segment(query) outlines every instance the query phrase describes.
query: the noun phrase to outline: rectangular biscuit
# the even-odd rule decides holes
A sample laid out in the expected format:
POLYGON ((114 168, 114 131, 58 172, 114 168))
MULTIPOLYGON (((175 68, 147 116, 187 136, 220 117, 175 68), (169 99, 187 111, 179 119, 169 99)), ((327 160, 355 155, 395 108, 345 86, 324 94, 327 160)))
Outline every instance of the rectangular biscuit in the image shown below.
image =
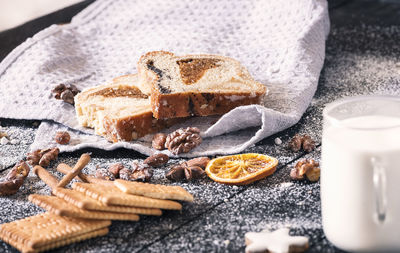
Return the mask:
POLYGON ((99 201, 88 196, 81 192, 74 190, 62 188, 55 188, 52 193, 56 196, 63 199, 69 203, 74 205, 80 208, 88 210, 103 211, 113 212, 120 213, 132 213, 144 215, 154 215, 159 216, 163 213, 160 209, 156 208, 144 208, 128 206, 106 205, 99 201))
POLYGON ((119 190, 117 187, 113 186, 83 183, 75 182, 72 186, 72 188, 78 191, 85 193, 86 195, 96 199, 107 205, 119 205, 140 207, 155 208, 175 210, 181 210, 183 206, 179 203, 174 201, 168 200, 163 200, 134 195, 125 193, 119 190))
POLYGON ((37 248, 31 248, 24 245, 14 244, 9 244, 16 248, 25 253, 33 253, 46 251, 57 248, 77 242, 101 236, 108 234, 109 230, 108 228, 103 228, 101 229, 100 229, 83 234, 69 238, 51 243, 37 248))
POLYGON ((44 213, 33 216, 0 225, 0 238, 4 241, 12 245, 23 245, 28 248, 36 249, 49 244, 54 243, 81 235, 110 226, 111 222, 108 220, 98 220, 78 219, 69 217, 65 217, 50 213, 44 213))
POLYGON ((157 184, 152 184, 139 182, 135 182, 118 179, 114 181, 114 185, 118 187, 122 191, 126 193, 154 198, 161 199, 167 199, 187 201, 193 202, 193 196, 183 188, 179 186, 169 186, 157 184))
POLYGON ((98 211, 93 211, 85 210, 70 204, 64 200, 60 198, 52 196, 41 195, 35 194, 31 194, 28 199, 33 203, 43 208, 49 212, 62 216, 66 216, 70 217, 86 219, 107 220, 126 220, 135 221, 139 220, 139 216, 135 214, 129 213, 121 213, 98 211))

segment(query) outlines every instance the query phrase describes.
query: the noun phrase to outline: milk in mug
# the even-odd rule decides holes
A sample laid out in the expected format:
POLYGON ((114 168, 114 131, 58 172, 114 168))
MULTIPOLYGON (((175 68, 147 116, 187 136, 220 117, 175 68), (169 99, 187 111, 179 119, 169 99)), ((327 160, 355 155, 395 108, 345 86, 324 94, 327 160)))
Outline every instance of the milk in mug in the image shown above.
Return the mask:
POLYGON ((322 143, 321 176, 321 196, 323 228, 328 239, 339 248, 352 251, 393 249, 400 250, 400 117, 380 115, 369 115, 365 116, 358 116, 327 123, 324 119, 324 125, 322 143), (374 165, 380 168, 374 174, 374 165))

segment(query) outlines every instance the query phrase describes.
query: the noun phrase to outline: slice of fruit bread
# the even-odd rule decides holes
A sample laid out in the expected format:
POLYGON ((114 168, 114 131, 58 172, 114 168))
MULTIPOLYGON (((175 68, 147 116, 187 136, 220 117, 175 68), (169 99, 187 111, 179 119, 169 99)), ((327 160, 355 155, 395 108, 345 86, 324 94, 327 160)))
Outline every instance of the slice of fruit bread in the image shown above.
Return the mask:
POLYGON ((194 116, 203 116, 219 114, 223 114, 238 106, 253 104, 259 104, 267 90, 266 86, 254 80, 246 69, 237 61, 231 58, 217 55, 209 55, 203 54, 193 55, 177 56, 172 53, 163 51, 154 51, 146 54, 141 57, 138 63, 139 82, 141 86, 151 87, 151 104, 153 116, 160 119, 194 116))
POLYGON ((75 108, 77 117, 80 124, 85 127, 94 128, 96 134, 104 136, 110 141, 114 142, 121 141, 131 141, 147 134, 156 132, 173 124, 174 120, 160 120, 153 118, 151 108, 150 97, 137 86, 138 77, 135 73, 114 78, 110 84, 96 86, 84 90, 75 97, 75 108))

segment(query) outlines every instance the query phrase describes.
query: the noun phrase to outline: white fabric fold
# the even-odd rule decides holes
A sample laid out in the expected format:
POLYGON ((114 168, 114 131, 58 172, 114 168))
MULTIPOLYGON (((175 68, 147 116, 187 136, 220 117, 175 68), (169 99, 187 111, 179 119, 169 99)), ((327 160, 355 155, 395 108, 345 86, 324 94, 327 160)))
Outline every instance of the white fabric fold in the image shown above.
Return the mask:
POLYGON ((61 151, 72 151, 86 147, 92 147, 109 150, 121 147, 133 149, 145 154, 151 154, 150 135, 133 142, 110 143, 101 137, 93 135, 93 130, 80 127, 72 106, 54 98, 50 91, 59 83, 71 83, 82 89, 104 83, 119 75, 136 72, 136 62, 142 54, 154 50, 171 51, 178 55, 193 53, 208 53, 225 55, 239 60, 249 71, 256 80, 267 85, 269 92, 262 104, 239 107, 224 115, 217 121, 218 117, 193 118, 164 132, 171 131, 179 126, 196 126, 201 128, 204 143, 185 156, 192 156, 237 153, 266 137, 296 124, 310 103, 316 89, 325 54, 325 42, 329 29, 327 2, 322 0, 255 1, 218 1, 208 0, 202 1, 180 0, 163 1, 99 0, 92 4, 72 19, 71 24, 50 26, 17 47, 0 64, 0 117, 20 119, 35 119, 46 120, 39 128, 31 149, 41 148, 54 145, 53 134, 63 128, 73 132, 75 141, 60 147, 61 151))

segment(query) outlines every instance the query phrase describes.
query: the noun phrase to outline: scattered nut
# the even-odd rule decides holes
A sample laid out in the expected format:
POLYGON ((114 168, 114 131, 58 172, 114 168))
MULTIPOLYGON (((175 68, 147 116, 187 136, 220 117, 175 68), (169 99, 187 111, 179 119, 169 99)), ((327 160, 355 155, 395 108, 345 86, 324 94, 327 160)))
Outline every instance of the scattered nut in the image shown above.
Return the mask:
POLYGON ((303 150, 304 150, 309 153, 310 152, 314 150, 315 148, 315 141, 308 135, 303 135, 302 144, 302 146, 303 150))
POLYGON ((114 164, 113 164, 108 167, 108 171, 116 178, 119 178, 120 171, 125 168, 124 167, 121 163, 116 163, 114 164))
POLYGON ((27 154, 26 160, 31 166, 39 165, 43 167, 47 167, 51 161, 57 159, 59 153, 59 149, 57 148, 50 148, 46 149, 40 150, 36 150, 27 154))
POLYGON ((69 143, 70 139, 70 134, 68 132, 64 131, 59 131, 61 132, 57 132, 55 137, 55 141, 60 144, 65 145, 69 143))
POLYGON ((306 176, 309 181, 314 182, 318 181, 320 177, 320 168, 318 167, 313 167, 306 172, 306 176))
POLYGON ((205 173, 203 169, 201 167, 197 166, 190 166, 185 169, 185 174, 186 180, 191 181, 193 179, 197 179, 203 177, 205 173))
POLYGON ((55 97, 56 99, 60 99, 60 94, 66 89, 68 88, 64 85, 66 84, 58 84, 52 91, 54 94, 55 92, 55 97))
POLYGON ((200 144, 201 144, 202 140, 199 129, 195 127, 189 127, 185 128, 181 128, 169 134, 166 139, 165 146, 169 151, 175 155, 182 153, 187 153, 200 144))
POLYGON ((318 181, 320 173, 319 163, 312 159, 306 159, 300 161, 296 163, 295 167, 291 170, 290 175, 291 178, 295 180, 300 180, 304 179, 304 175, 306 175, 309 180, 313 182, 314 182, 318 181))
POLYGON ((1 180, 0 181, 0 196, 10 195, 15 194, 22 185, 30 170, 28 165, 23 161, 20 161, 19 163, 14 166, 6 176, 6 177, 1 180))
POLYGON ((74 95, 71 90, 68 89, 64 91, 60 94, 61 101, 62 99, 63 101, 73 105, 74 103, 74 95))
POLYGON ((56 86, 52 91, 55 95, 53 96, 57 99, 60 99, 70 104, 74 105, 74 96, 78 94, 80 91, 73 85, 72 84, 68 85, 62 84, 60 84, 56 86))
POLYGON ((43 154, 40 159, 39 164, 39 165, 43 167, 47 167, 50 163, 53 160, 57 159, 59 153, 59 149, 57 148, 53 148, 49 149, 46 149, 40 152, 43 154))
POLYGON ((27 177, 29 173, 30 170, 28 165, 23 161, 21 161, 15 165, 6 176, 5 178, 8 180, 18 177, 22 176, 23 177, 27 177))
POLYGON ((302 137, 300 135, 296 134, 291 140, 289 143, 289 147, 293 152, 297 152, 301 149, 302 141, 302 137))
POLYGON ((195 158, 187 161, 187 165, 190 167, 191 166, 197 166, 203 169, 205 169, 207 165, 210 160, 208 157, 197 157, 199 158, 195 158))
POLYGON ((153 172, 149 165, 139 163, 138 161, 134 161, 132 164, 132 170, 128 169, 129 168, 124 168, 120 170, 119 175, 120 179, 132 181, 139 181, 146 182, 150 181, 151 178, 153 174, 153 172))
POLYGON ((143 163, 153 167, 158 167, 163 165, 167 163, 169 159, 168 155, 160 153, 159 154, 155 154, 151 156, 146 159, 145 159, 143 163))
POLYGON ((302 147, 304 151, 309 152, 313 151, 315 148, 315 141, 308 135, 300 135, 296 134, 291 140, 289 143, 288 147, 294 152, 298 152, 302 147))
POLYGON ((184 179, 185 177, 185 170, 184 166, 179 165, 175 165, 165 174, 166 178, 172 181, 179 181, 184 179))
POLYGON ((130 180, 133 181, 139 181, 146 182, 150 181, 151 177, 153 176, 153 172, 149 165, 144 164, 140 164, 138 161, 134 161, 132 164, 132 173, 130 176, 130 180))
POLYGON ((27 162, 28 163, 33 166, 38 165, 41 157, 41 153, 40 155, 41 150, 39 149, 40 150, 36 150, 27 154, 26 160, 27 162))
POLYGON ((163 150, 165 145, 165 140, 166 142, 167 135, 163 133, 158 133, 154 135, 152 142, 152 147, 155 149, 159 150, 163 150))
POLYGON ((115 180, 115 177, 108 169, 104 168, 97 168, 95 176, 96 176, 96 178, 112 181, 115 180))

